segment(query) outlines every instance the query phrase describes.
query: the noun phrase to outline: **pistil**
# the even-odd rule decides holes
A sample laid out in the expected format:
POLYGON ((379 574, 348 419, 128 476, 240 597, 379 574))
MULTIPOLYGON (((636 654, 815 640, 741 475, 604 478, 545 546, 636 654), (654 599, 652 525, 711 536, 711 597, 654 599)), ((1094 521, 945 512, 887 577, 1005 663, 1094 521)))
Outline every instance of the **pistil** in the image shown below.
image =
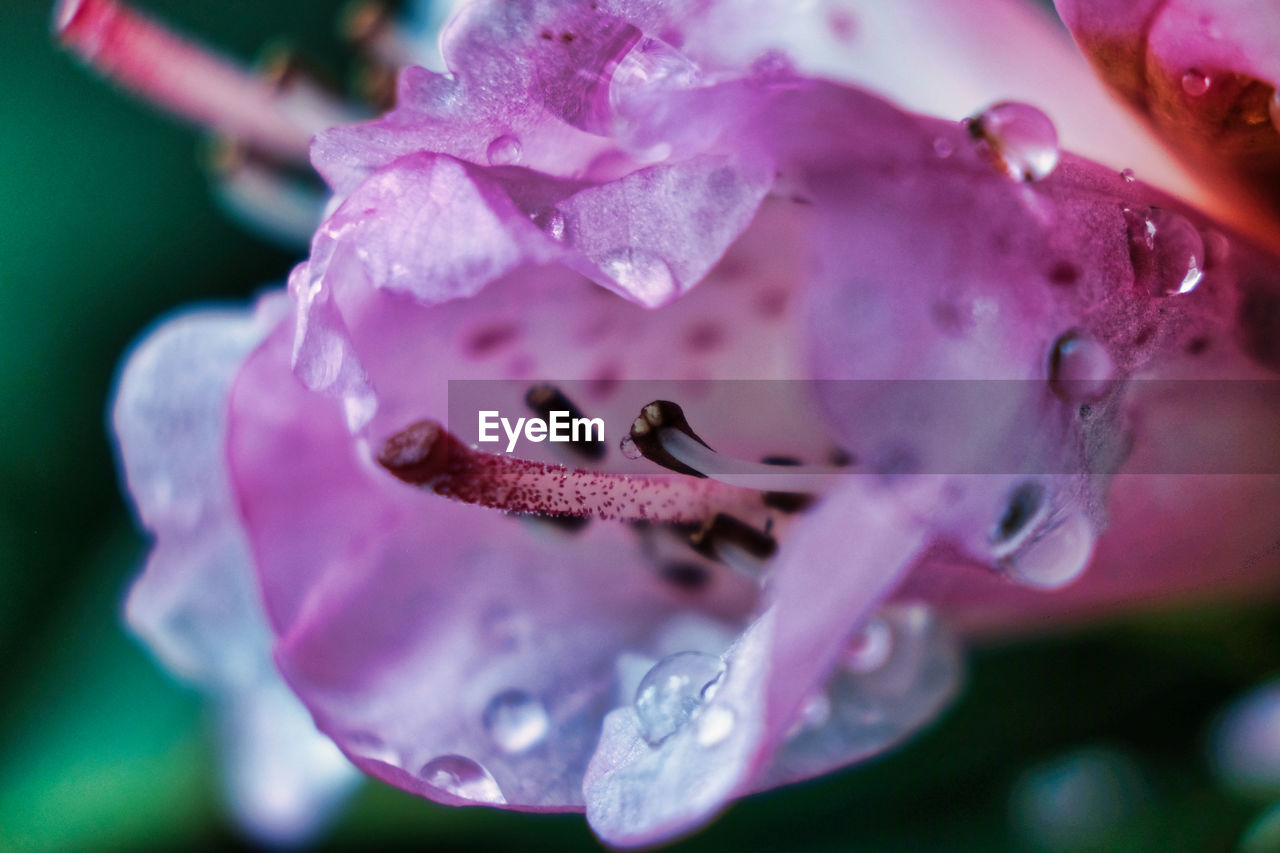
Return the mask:
POLYGON ((634 476, 590 471, 484 453, 465 446, 436 421, 420 421, 388 438, 377 454, 377 462, 398 479, 450 499, 516 513, 614 520, 693 524, 708 522, 720 515, 749 516, 763 511, 761 495, 711 480, 690 477, 634 476))

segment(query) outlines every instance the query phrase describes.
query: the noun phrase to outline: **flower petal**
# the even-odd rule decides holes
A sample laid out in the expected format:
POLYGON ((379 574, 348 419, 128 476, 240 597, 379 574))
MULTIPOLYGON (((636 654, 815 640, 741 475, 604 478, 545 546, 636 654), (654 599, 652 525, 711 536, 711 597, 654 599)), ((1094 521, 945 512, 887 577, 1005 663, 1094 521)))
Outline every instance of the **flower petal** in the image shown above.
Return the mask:
POLYGON ((1105 81, 1191 166, 1216 180, 1230 182, 1236 195, 1253 200, 1255 209, 1246 209, 1235 224, 1274 239, 1280 198, 1275 189, 1280 171, 1280 133, 1276 126, 1275 90, 1280 81, 1280 59, 1274 47, 1280 36, 1280 9, 1266 0, 1176 0, 1120 5, 1099 0, 1057 0, 1058 9, 1080 46, 1105 81), (1269 231, 1249 220, 1258 216, 1270 218, 1269 231))

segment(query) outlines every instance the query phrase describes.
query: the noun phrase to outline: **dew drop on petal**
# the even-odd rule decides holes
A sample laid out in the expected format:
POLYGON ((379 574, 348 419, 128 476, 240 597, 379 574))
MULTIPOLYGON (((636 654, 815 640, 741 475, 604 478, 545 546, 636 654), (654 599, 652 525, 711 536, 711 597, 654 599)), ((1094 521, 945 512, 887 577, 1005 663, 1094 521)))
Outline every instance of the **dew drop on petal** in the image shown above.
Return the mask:
POLYGON ((520 140, 512 135, 503 135, 494 139, 488 147, 486 154, 489 164, 495 166, 510 165, 518 162, 522 155, 522 146, 520 140))
POLYGON ((655 254, 646 250, 633 247, 626 247, 609 253, 602 258, 600 264, 601 270, 628 293, 648 306, 657 306, 666 302, 676 295, 677 288, 675 279, 667 263, 655 254))
POLYGON ((933 143, 933 147, 936 154, 939 158, 945 159, 950 157, 954 152, 954 147, 950 140, 943 137, 937 137, 933 143))
POLYGON ((1056 168, 1060 155, 1057 131, 1047 115, 1032 105, 1015 102, 1002 102, 988 108, 970 120, 967 125, 970 134, 980 147, 1000 169, 1016 180, 1035 181, 1045 178, 1056 168))
POLYGON ((496 695, 485 707, 482 717, 483 725, 497 746, 506 752, 514 754, 528 750, 544 740, 549 728, 549 719, 545 708, 539 700, 527 692, 520 690, 506 690, 496 695))
POLYGON ((1127 183, 1134 183, 1136 180, 1135 171, 1131 168, 1125 168, 1120 173, 1121 178, 1127 183))
POLYGON ((1125 215, 1129 233, 1130 253, 1137 285, 1153 296, 1164 296, 1189 293, 1203 280, 1205 263, 1205 246, 1203 238, 1194 225, 1181 214, 1159 207, 1142 208, 1125 208, 1125 215))
POLYGON ((1026 586, 1042 589, 1056 589, 1065 586, 1078 578, 1084 572, 1092 556, 1095 539, 1092 525, 1082 512, 1074 511, 1032 538, 1006 560, 1009 575, 1015 581, 1026 586))
POLYGON ((1269 104, 1269 111, 1272 123, 1280 133, 1280 90, 1273 94, 1269 104))
POLYGON ((657 663, 642 679, 636 691, 635 706, 645 739, 653 746, 659 745, 686 724, 716 692, 727 669, 719 657, 705 653, 689 651, 667 656, 657 663))
POLYGON ((667 89, 688 87, 698 78, 699 68, 680 51, 663 41, 647 37, 641 39, 619 62, 611 77, 609 94, 611 105, 616 109, 630 95, 646 89, 667 89))
POLYGON ((420 769, 419 775, 425 782, 445 792, 460 798, 480 803, 495 804, 505 804, 506 800, 495 780, 483 766, 471 759, 457 755, 444 755, 431 760, 420 769))
POLYGON ((624 458, 631 460, 636 460, 643 457, 643 453, 630 436, 623 436, 619 444, 619 449, 624 458))
POLYGON ((1113 373, 1114 365, 1110 355, 1100 343, 1076 331, 1070 331, 1060 336, 1053 344, 1049 362, 1049 384, 1054 394, 1064 401, 1072 403, 1097 399, 1106 389, 1113 373))
POLYGON ((706 747, 712 747, 724 741, 731 734, 736 723, 736 716, 730 708, 723 706, 710 706, 697 716, 695 738, 700 745, 706 747))
POLYGON ((562 211, 555 207, 548 207, 537 212, 532 218, 535 225, 550 237, 558 242, 564 240, 566 236, 566 220, 562 211))
POLYGON ((1193 97, 1198 97, 1203 95, 1209 90, 1211 83, 1210 77, 1194 69, 1185 72, 1181 79, 1181 87, 1186 94, 1193 97))
POLYGON ((892 629, 881 617, 873 617, 854 637, 848 646, 842 661, 845 668, 854 673, 863 674, 872 672, 884 665, 892 653, 893 643, 892 629))

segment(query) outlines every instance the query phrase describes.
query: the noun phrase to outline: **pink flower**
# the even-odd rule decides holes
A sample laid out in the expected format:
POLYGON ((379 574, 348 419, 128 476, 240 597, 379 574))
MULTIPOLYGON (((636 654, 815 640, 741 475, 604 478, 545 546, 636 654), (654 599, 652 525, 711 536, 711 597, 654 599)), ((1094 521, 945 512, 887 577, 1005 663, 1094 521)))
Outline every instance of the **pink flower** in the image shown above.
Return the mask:
MULTIPOLYGON (((130 621, 178 671, 246 701, 279 692, 264 651, 325 736, 364 772, 436 801, 544 811, 582 810, 603 840, 619 846, 647 845, 695 829, 736 797, 838 768, 889 748, 932 718, 956 690, 959 665, 951 628, 978 634, 1184 595, 1275 586, 1270 564, 1223 573, 1276 534, 1275 377, 1280 280, 1274 258, 1126 173, 1059 151, 1058 131, 1040 110, 1014 101, 990 105, 965 124, 910 114, 867 92, 807 75, 840 70, 916 107, 933 95, 883 71, 938 58, 925 45, 891 56, 871 37, 905 25, 915 4, 797 17, 744 0, 708 3, 475 2, 448 26, 440 47, 450 75, 410 66, 400 75, 397 107, 375 121, 321 131, 311 161, 335 194, 288 289, 246 312, 199 313, 174 320, 135 352, 120 386, 114 417, 129 488, 158 545, 129 602, 130 621), (572 468, 543 445, 515 460, 470 448, 449 406, 468 393, 493 393, 503 414, 540 410, 542 395, 624 430, 645 461, 582 444, 572 468), (1260 396, 1225 394, 1226 380, 1259 380, 1260 396), (764 399, 727 380, 779 380, 764 399), (505 380, 498 386, 448 386, 452 380, 505 380), (805 465, 757 464, 783 454, 805 465)), ((65 38, 131 84, 278 157, 293 156, 298 126, 280 96, 211 62, 209 89, 176 86, 133 58, 185 51, 106 0, 64 7, 65 38), (207 94, 221 86, 255 95, 234 123, 207 94)), ((1049 68, 1065 115, 1097 115, 1070 56, 1031 13, 994 1, 981 5, 994 29, 956 18, 967 40, 1016 33, 1011 52, 1049 68)), ((1111 113, 1088 140, 1134 138, 1111 113)), ((1153 153, 1153 167, 1176 183, 1187 178, 1153 153)))

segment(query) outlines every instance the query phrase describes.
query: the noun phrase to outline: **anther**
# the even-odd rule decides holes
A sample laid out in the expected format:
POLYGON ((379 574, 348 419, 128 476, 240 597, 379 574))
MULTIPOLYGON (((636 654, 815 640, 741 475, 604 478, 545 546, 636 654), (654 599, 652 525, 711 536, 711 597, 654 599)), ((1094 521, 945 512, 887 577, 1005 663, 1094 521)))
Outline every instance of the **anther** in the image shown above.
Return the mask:
POLYGON ((705 589, 711 582, 711 573, 707 566, 691 561, 675 561, 662 564, 659 570, 660 577, 675 587, 688 592, 696 592, 705 589))
POLYGON ((690 537, 690 543, 695 551, 747 574, 757 576, 761 573, 763 563, 777 552, 777 542, 772 536, 726 513, 718 513, 714 518, 690 537))
MULTIPOLYGON (((813 499, 812 495, 798 492, 770 491, 764 494, 763 501, 766 506, 788 514, 792 514, 800 512, 812 505, 813 499)), ((793 457, 769 456, 761 460, 761 464, 785 467, 799 467, 802 463, 793 457)))
POLYGON ((466 447, 436 421, 420 421, 386 439, 377 455, 377 462, 397 479, 450 499, 516 513, 629 521, 647 520, 664 522, 701 523, 723 512, 747 513, 759 507, 759 496, 712 481, 663 477, 644 477, 594 472, 485 453, 466 447))
MULTIPOLYGON (((552 412, 567 412, 569 420, 574 421, 584 418, 583 412, 555 386, 544 384, 531 387, 524 398, 526 403, 541 419, 550 421, 552 412)), ((599 461, 606 455, 607 446, 603 440, 584 439, 568 442, 567 447, 581 457, 591 461, 599 461)))
POLYGON ((681 408, 675 403, 659 400, 645 406, 632 426, 629 438, 641 455, 653 462, 674 471, 712 479, 734 486, 771 492, 810 493, 826 493, 835 483, 834 475, 850 470, 844 466, 786 466, 755 463, 717 454, 690 427, 681 408))
POLYGON ((661 436, 669 432, 681 435, 712 452, 708 445, 692 431, 681 408, 677 404, 658 399, 644 407, 630 429, 629 436, 635 447, 644 457, 657 464, 676 472, 697 477, 708 477, 705 473, 679 460, 664 447, 661 436))
POLYGON ((305 246, 321 220, 326 194, 314 176, 288 169, 279 163, 270 161, 226 136, 215 140, 208 150, 207 164, 214 177, 214 186, 220 201, 234 216, 289 246, 305 246))

